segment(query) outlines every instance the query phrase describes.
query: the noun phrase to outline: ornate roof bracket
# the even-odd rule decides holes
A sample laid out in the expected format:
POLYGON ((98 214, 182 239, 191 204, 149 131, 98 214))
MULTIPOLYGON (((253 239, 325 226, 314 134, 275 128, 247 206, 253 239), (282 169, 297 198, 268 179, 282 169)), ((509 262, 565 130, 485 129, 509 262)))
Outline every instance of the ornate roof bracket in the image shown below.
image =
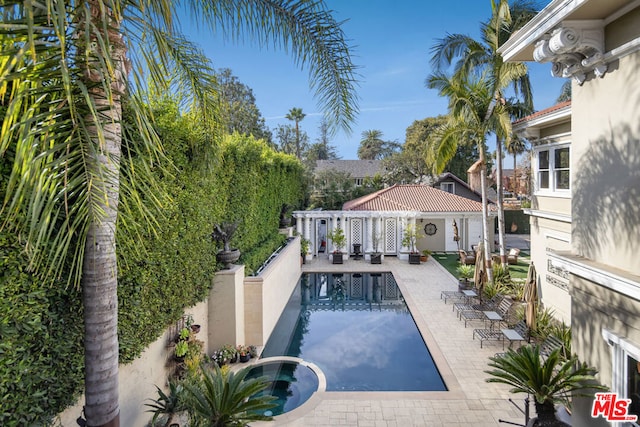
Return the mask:
POLYGON ((536 42, 533 56, 536 62, 553 62, 551 74, 555 77, 574 78, 580 85, 585 81, 587 73, 591 71, 598 77, 603 77, 607 70, 607 65, 604 59, 604 29, 602 20, 594 21, 565 21, 561 27, 557 27, 536 42))

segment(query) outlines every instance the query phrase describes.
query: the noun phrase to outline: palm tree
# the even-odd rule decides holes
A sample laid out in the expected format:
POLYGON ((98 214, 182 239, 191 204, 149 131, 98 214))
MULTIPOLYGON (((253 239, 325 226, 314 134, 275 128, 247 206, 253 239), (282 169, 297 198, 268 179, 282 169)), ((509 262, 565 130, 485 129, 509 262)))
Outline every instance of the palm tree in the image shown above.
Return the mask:
POLYGON ((277 397, 268 395, 255 396, 267 388, 268 384, 261 378, 245 379, 251 368, 244 368, 237 372, 228 371, 223 373, 218 366, 214 364, 214 369, 202 368, 202 380, 198 379, 184 385, 186 404, 194 425, 205 425, 210 427, 247 426, 249 421, 272 420, 271 416, 261 415, 266 411, 278 405, 272 403, 277 397))
POLYGON ((561 355, 561 349, 556 349, 542 362, 539 346, 524 345, 517 350, 509 349, 505 355, 490 357, 489 366, 495 369, 485 372, 492 376, 485 381, 506 384, 511 386, 511 393, 526 393, 534 397, 534 402, 538 418, 533 425, 537 426, 560 427, 569 425, 558 420, 555 414, 555 404, 560 403, 566 404, 572 394, 576 396, 574 392, 587 389, 596 390, 604 390, 605 388, 597 384, 594 376, 596 371, 579 362, 576 355, 564 361, 561 355))
MULTIPOLYGON (((455 60, 454 75, 462 79, 468 79, 470 74, 486 73, 491 87, 492 100, 485 113, 484 120, 488 121, 500 105, 505 106, 504 90, 511 86, 516 94, 522 96, 525 104, 531 111, 532 107, 531 89, 526 64, 519 62, 505 63, 498 51, 499 46, 506 41, 514 31, 520 28, 536 14, 534 3, 528 0, 520 0, 511 4, 506 0, 491 0, 492 16, 487 22, 481 25, 481 42, 468 36, 459 34, 451 34, 440 40, 432 49, 432 60, 436 73, 451 66, 455 60)), ((501 119, 493 121, 494 125, 486 130, 496 134, 497 181, 499 236, 500 254, 503 266, 507 264, 504 239, 504 214, 502 200, 502 140, 509 139, 511 132, 511 122, 501 119)), ((487 240, 484 247, 490 247, 487 240)), ((489 266, 491 261, 489 256, 487 262, 489 266)), ((491 275, 490 267, 487 272, 491 275)))
POLYGON ((299 122, 303 120, 307 116, 301 110, 303 109, 294 107, 294 108, 290 109, 289 113, 284 117, 288 119, 295 122, 296 144, 296 157, 301 160, 300 145, 300 139, 299 122))
POLYGON ((557 99, 556 98, 556 103, 567 102, 565 101, 570 101, 572 96, 572 83, 571 79, 567 79, 563 84, 561 88, 561 92, 557 99))
POLYGON ((368 130, 362 132, 362 138, 357 153, 359 159, 364 160, 373 160, 386 158, 398 150, 400 146, 397 142, 389 141, 385 141, 382 139, 383 133, 379 130, 368 130))
POLYGON ((69 282, 83 287, 85 334, 85 413, 89 427, 119 424, 118 370, 116 226, 127 226, 126 213, 133 209, 142 210, 151 223, 154 212, 162 212, 157 202, 153 213, 140 201, 162 200, 148 172, 163 155, 141 92, 149 80, 159 90, 182 96, 193 111, 199 111, 205 123, 212 123, 211 112, 215 112, 214 71, 200 51, 179 33, 176 16, 185 10, 214 30, 219 30, 237 38, 245 31, 262 44, 273 43, 290 51, 299 65, 309 65, 312 85, 316 90, 322 107, 328 111, 332 126, 348 127, 357 111, 353 67, 343 31, 322 3, 307 1, 176 1, 172 2, 111 0, 68 1, 46 0, 31 2, 9 0, 1 2, 0 41, 0 102, 7 106, 3 113, 0 140, 0 154, 16 153, 1 214, 5 228, 25 224, 26 245, 31 261, 30 268, 47 281, 67 274, 69 282), (121 164, 134 158, 149 158, 129 174, 121 174, 121 164), (135 133, 121 121, 123 102, 127 101, 135 133))
MULTIPOLYGON (((474 79, 462 79, 457 76, 450 76, 441 73, 430 76, 427 82, 428 86, 439 90, 439 95, 447 97, 449 101, 448 106, 449 113, 446 122, 435 131, 428 148, 428 162, 433 165, 435 175, 441 173, 454 155, 462 141, 469 141, 477 146, 479 155, 483 222, 483 235, 484 247, 489 248, 489 229, 488 204, 486 180, 486 136, 494 120, 509 120, 504 108, 500 105, 492 115, 486 118, 486 112, 492 100, 491 86, 486 76, 482 75, 474 79)), ((489 263, 487 270, 489 279, 493 279, 489 263)))
POLYGON ((515 134, 512 134, 511 138, 506 141, 506 149, 509 154, 513 155, 513 183, 511 191, 515 194, 518 190, 519 185, 517 179, 517 156, 525 152, 527 147, 526 141, 522 138, 515 134))

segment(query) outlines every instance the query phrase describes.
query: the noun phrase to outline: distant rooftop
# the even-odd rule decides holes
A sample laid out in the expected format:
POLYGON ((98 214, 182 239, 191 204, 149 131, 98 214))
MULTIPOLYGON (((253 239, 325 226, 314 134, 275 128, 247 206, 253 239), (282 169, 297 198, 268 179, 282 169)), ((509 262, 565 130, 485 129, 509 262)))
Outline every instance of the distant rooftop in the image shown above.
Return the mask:
POLYGON ((425 185, 409 184, 407 185, 395 185, 347 202, 343 206, 343 210, 360 211, 409 211, 432 212, 481 212, 482 208, 481 203, 425 185))
POLYGON ((335 170, 335 171, 348 173, 353 177, 372 177, 379 173, 381 175, 385 172, 381 160, 317 160, 315 171, 320 172, 330 170, 335 170))

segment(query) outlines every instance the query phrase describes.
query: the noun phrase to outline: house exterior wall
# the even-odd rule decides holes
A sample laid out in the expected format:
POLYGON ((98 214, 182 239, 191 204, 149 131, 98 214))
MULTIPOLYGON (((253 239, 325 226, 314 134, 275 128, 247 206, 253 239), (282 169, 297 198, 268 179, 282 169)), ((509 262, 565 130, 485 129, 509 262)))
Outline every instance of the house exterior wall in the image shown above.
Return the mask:
MULTIPOLYGON (((575 136, 572 163, 573 170, 581 169, 572 182, 574 190, 579 196, 575 199, 573 207, 577 220, 574 225, 573 235, 576 253, 640 276, 640 263, 636 262, 640 248, 640 215, 637 207, 640 200, 638 171, 640 167, 640 85, 629 83, 638 81, 640 67, 640 52, 621 59, 605 77, 588 81, 581 87, 574 87, 574 120, 575 136)), ((640 17, 636 25, 640 26, 640 17)))
MULTIPOLYGON (((572 86, 571 191, 571 228, 570 251, 551 253, 552 265, 569 270, 569 289, 571 297, 572 349, 580 359, 599 370, 598 379, 620 397, 632 399, 633 412, 638 415, 637 383, 640 365, 640 263, 636 260, 640 249, 640 125, 640 87, 637 83, 640 76, 640 5, 633 1, 612 1, 584 0, 580 2, 554 1, 501 48, 507 61, 523 58, 530 61, 534 44, 544 48, 545 35, 562 27, 587 26, 593 35, 603 34, 604 50, 595 42, 595 50, 603 56, 592 55, 574 66, 578 72, 572 86), (598 67, 594 71, 579 68, 593 60, 598 67), (606 62, 606 69, 598 64, 599 58, 606 62), (601 34, 599 25, 605 25, 601 34)), ((601 418, 591 418, 592 398, 580 398, 573 401, 572 425, 587 426, 610 425, 601 418)), ((549 57, 538 49, 536 53, 553 62, 556 70, 568 70, 559 55, 549 57)), ((576 53, 570 48, 560 53, 564 56, 576 53)), ((614 423, 616 427, 626 426, 632 423, 614 423)), ((579 49, 585 46, 577 43, 579 49)))

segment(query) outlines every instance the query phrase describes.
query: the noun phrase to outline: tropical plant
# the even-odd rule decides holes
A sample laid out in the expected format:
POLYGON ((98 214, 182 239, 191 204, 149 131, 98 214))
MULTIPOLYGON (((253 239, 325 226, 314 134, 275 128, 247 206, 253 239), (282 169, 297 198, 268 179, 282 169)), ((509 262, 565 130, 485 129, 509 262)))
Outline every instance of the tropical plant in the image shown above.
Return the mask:
POLYGON ((340 254, 346 243, 346 237, 341 227, 337 226, 329 232, 327 234, 327 238, 330 239, 335 247, 335 251, 340 254))
POLYGON ((297 108, 295 107, 290 109, 290 110, 285 116, 287 119, 295 122, 295 154, 298 159, 301 159, 301 151, 300 136, 299 123, 307 116, 302 112, 302 108, 297 108))
MULTIPOLYGON (((432 62, 436 72, 428 81, 429 86, 441 89, 441 94, 446 95, 443 91, 442 81, 444 76, 442 70, 447 69, 455 62, 453 79, 463 83, 483 81, 487 88, 481 109, 472 113, 473 121, 462 119, 463 123, 473 124, 472 138, 479 146, 482 170, 486 174, 485 165, 484 138, 490 132, 495 132, 497 140, 498 204, 500 253, 503 265, 507 263, 504 251, 504 221, 502 207, 501 154, 502 140, 509 140, 511 133, 511 117, 503 91, 511 85, 516 95, 523 96, 526 112, 533 109, 530 84, 526 65, 521 62, 504 62, 497 50, 510 36, 513 32, 520 28, 536 14, 533 3, 526 0, 519 0, 511 4, 506 0, 491 0, 492 14, 491 18, 481 25, 481 41, 462 34, 450 34, 433 46, 432 62)), ((454 103, 450 98, 450 115, 454 116, 453 122, 460 122, 466 111, 477 109, 479 105, 471 96, 463 97, 464 103, 456 106, 460 101, 460 92, 454 95, 454 103)), ((436 157, 443 157, 437 162, 442 166, 454 155, 456 143, 450 139, 447 143, 448 149, 443 149, 439 143, 436 147, 436 157)), ((484 216, 484 239, 485 247, 489 248, 488 229, 489 225, 488 217, 484 216)), ((486 210, 485 176, 481 176, 483 207, 486 210)), ((458 136, 470 133, 463 128, 458 131, 458 136)), ((490 268, 486 271, 491 280, 493 274, 490 268)))
POLYGON ((152 225, 155 212, 161 214, 161 191, 150 170, 164 157, 142 94, 148 80, 157 92, 174 92, 202 114, 204 123, 212 123, 215 106, 213 69, 197 48, 180 34, 175 17, 186 9, 192 17, 237 40, 245 32, 264 44, 272 43, 289 51, 300 65, 310 65, 310 77, 323 108, 330 111, 331 124, 348 128, 356 112, 354 69, 342 30, 323 2, 206 1, 174 2, 103 0, 70 3, 53 0, 34 2, 11 0, 0 3, 1 62, 0 95, 3 106, 0 135, 0 155, 16 152, 2 210, 4 227, 21 227, 31 259, 30 268, 49 282, 60 277, 69 267, 68 282, 82 286, 85 323, 85 413, 88 425, 116 424, 119 418, 118 385, 117 285, 116 226, 127 227, 126 214, 137 212, 152 225), (121 166, 135 158, 149 160, 121 175, 121 166), (125 101, 135 127, 123 127, 122 110, 125 101))
POLYGON ((533 396, 538 418, 534 426, 567 426, 567 424, 558 420, 555 414, 555 403, 568 404, 570 396, 578 396, 582 390, 601 390, 605 388, 598 385, 594 377, 596 370, 578 362, 577 355, 562 361, 560 349, 553 350, 543 362, 540 352, 540 346, 525 345, 517 350, 509 348, 504 355, 490 357, 489 367, 494 368, 484 372, 492 376, 485 381, 506 384, 512 387, 510 391, 514 393, 526 393, 533 396))
POLYGON ((184 358, 187 353, 189 347, 187 341, 180 340, 177 344, 176 342, 175 351, 175 356, 179 358, 184 358))
POLYGON ((402 245, 408 248, 411 253, 417 253, 416 242, 417 244, 417 239, 421 238, 422 234, 418 232, 417 228, 416 228, 415 224, 407 224, 403 232, 402 245))
POLYGON ((214 224, 213 229, 211 236, 212 240, 221 244, 222 244, 224 252, 230 252, 231 248, 230 243, 236 230, 238 226, 238 222, 224 222, 220 224, 214 224))
POLYGON ((301 237, 300 244, 300 252, 302 257, 306 256, 309 252, 311 241, 303 237, 301 237))
POLYGON ((526 140, 517 135, 518 134, 513 133, 510 138, 506 141, 506 149, 509 154, 513 155, 513 163, 514 161, 512 186, 511 190, 515 196, 519 191, 519 180, 517 172, 517 156, 525 152, 527 148, 526 140))
POLYGON ((465 281, 465 283, 471 278, 473 277, 475 268, 473 265, 467 264, 461 264, 463 265, 459 265, 456 269, 457 272, 459 277, 465 281))
POLYGON ((369 130, 362 132, 362 138, 357 153, 359 159, 364 160, 373 160, 386 158, 398 150, 401 146, 397 142, 391 141, 385 141, 382 139, 383 133, 379 130, 369 130))
POLYGON ((169 387, 169 391, 167 395, 160 387, 156 386, 158 397, 155 399, 149 399, 153 401, 144 405, 151 409, 145 411, 154 413, 151 423, 151 426, 155 426, 159 418, 166 415, 167 419, 164 425, 166 427, 170 427, 173 423, 174 419, 178 413, 185 411, 185 406, 183 402, 183 386, 176 382, 170 380, 168 385, 169 387))
POLYGON ((264 377, 247 379, 246 378, 250 368, 244 368, 236 372, 224 372, 216 365, 211 369, 203 369, 201 380, 185 383, 185 389, 186 403, 191 420, 196 425, 205 425, 211 427, 247 426, 250 421, 271 420, 270 416, 262 415, 268 410, 276 406, 273 402, 277 397, 265 395, 259 396, 260 392, 266 389, 267 385, 264 377))

